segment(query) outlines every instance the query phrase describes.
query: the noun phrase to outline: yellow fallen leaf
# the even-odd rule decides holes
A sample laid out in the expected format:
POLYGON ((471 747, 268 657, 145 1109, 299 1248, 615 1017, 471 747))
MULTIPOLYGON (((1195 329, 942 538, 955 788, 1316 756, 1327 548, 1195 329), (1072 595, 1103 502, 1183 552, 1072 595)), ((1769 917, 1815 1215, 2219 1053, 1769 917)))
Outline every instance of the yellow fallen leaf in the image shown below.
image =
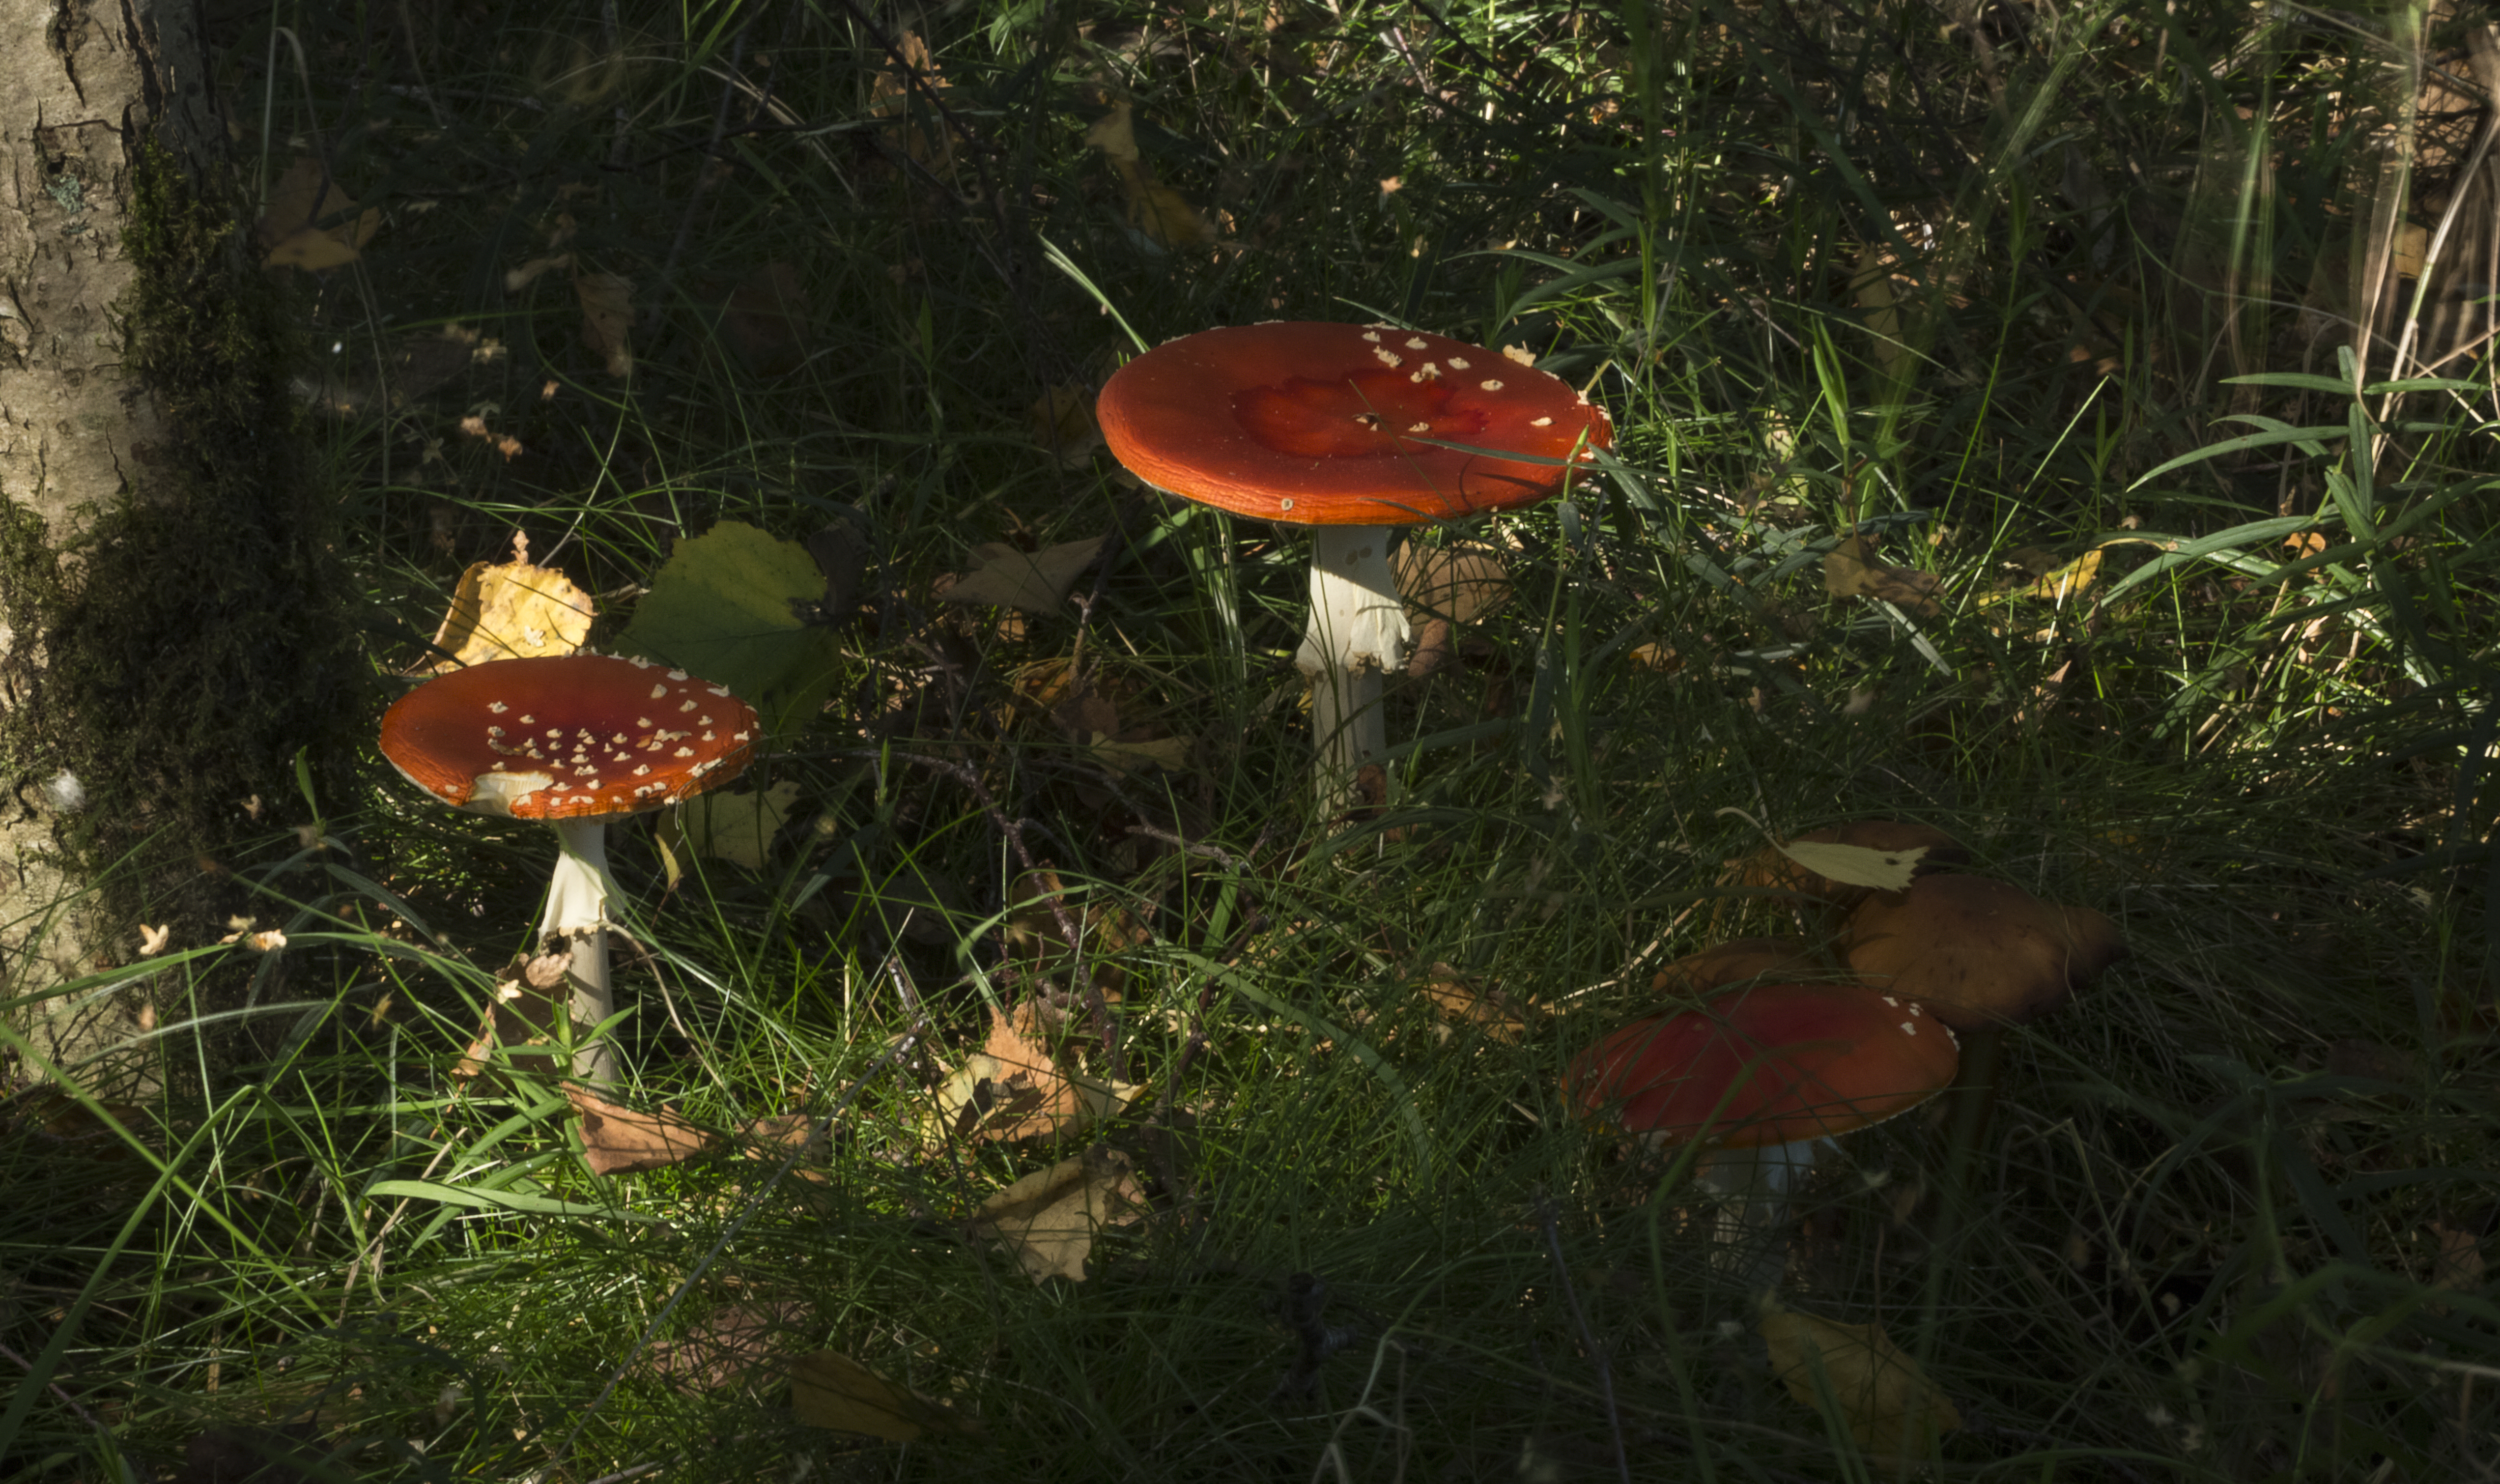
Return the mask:
POLYGON ((1879 850, 1852 844, 1797 841, 1774 843, 1783 855, 1828 880, 1884 891, 1906 891, 1929 848, 1924 845, 1897 850, 1879 850))
POLYGON ((1143 1197, 1127 1155, 1104 1146, 1094 1146, 1081 1155, 1021 1179, 984 1202, 976 1214, 972 1230, 1001 1240, 1013 1250, 1023 1270, 1038 1284, 1055 1275, 1084 1282, 1084 1264, 1098 1229, 1135 1222, 1143 1213, 1143 1197))
POLYGON ((2048 573, 2026 586, 1988 595, 1980 600, 1980 606, 1987 607, 2021 598, 2059 603, 2079 597, 2089 589, 2096 581, 2103 553, 2101 548, 2095 547, 2048 573))
POLYGON ((317 223, 355 212, 356 203, 329 180, 317 159, 297 157, 271 189, 269 201, 255 231, 265 249, 264 267, 290 266, 314 272, 355 261, 361 248, 379 228, 380 213, 371 209, 324 229, 317 223))
POLYGON ((590 273, 577 275, 575 285, 584 315, 582 338, 584 346, 604 356, 608 374, 621 379, 630 376, 635 362, 630 345, 632 281, 613 273, 590 273))
POLYGON ((1138 774, 1158 770, 1168 772, 1187 772, 1193 757, 1195 748, 1194 739, 1179 737, 1125 742, 1098 732, 1090 740, 1089 748, 1093 756, 1123 774, 1138 774))
POLYGON ((929 1433, 970 1431, 970 1425, 943 1404, 898 1386, 839 1352, 824 1350, 798 1357, 790 1366, 793 1410, 797 1421, 805 1426, 871 1435, 892 1441, 910 1442, 929 1433))
POLYGON ((1106 539, 1095 538, 1084 541, 1057 544, 1029 554, 1003 543, 985 543, 972 548, 973 567, 950 579, 941 578, 936 595, 943 602, 982 606, 1004 606, 1043 615, 1057 610, 1072 589, 1079 575, 1095 560, 1106 539))
POLYGON ((1157 247, 1167 249, 1213 244, 1219 236, 1216 226, 1178 192, 1158 182, 1145 165, 1135 141, 1132 105, 1122 100, 1088 127, 1083 142, 1103 151, 1119 177, 1128 202, 1128 222, 1157 247))
POLYGON ((434 659, 411 673, 436 674, 499 659, 564 655, 576 651, 585 641, 595 614, 594 602, 557 570, 539 567, 528 562, 527 536, 516 536, 514 560, 503 564, 475 563, 463 575, 433 643, 434 659))
POLYGON ((566 252, 534 258, 511 270, 508 270, 505 276, 505 288, 508 293, 517 293, 545 273, 559 269, 571 269, 575 262, 574 253, 566 252))
POLYGON ((1891 1473, 1932 1457, 1943 1434, 1962 1427, 1960 1416, 1939 1387, 1874 1324, 1853 1325, 1786 1310, 1766 1300, 1759 1325, 1774 1369, 1795 1402, 1821 1411, 1828 1404, 1877 1467, 1891 1473))

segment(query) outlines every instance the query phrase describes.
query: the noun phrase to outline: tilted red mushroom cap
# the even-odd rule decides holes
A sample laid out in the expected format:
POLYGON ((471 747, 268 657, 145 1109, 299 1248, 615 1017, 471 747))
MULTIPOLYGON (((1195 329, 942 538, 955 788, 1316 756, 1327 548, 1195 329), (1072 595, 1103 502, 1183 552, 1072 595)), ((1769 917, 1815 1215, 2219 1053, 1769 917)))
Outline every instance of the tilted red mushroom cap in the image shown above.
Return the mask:
POLYGON ((1157 487, 1246 516, 1307 525, 1398 525, 1455 518, 1542 501, 1561 487, 1564 467, 1459 451, 1415 441, 1424 438, 1557 461, 1611 445, 1610 419, 1564 381, 1512 356, 1428 333, 1329 322, 1277 321, 1209 330, 1169 342, 1121 367, 1103 387, 1095 409, 1107 445, 1124 466, 1157 487))
POLYGON ((1700 1009, 1645 1019, 1627 1026, 1573 1059, 1564 1087, 1583 1110, 1663 1147, 1694 1140, 1749 1148, 1842 1135, 1906 1111, 1950 1085, 1959 1067, 1958 1045, 1951 1029, 1924 1015, 1916 1005, 1857 984, 1765 984, 1716 998, 1700 1009))
POLYGON ((726 689, 645 660, 579 653, 481 663, 434 678, 402 696, 385 713, 378 738, 383 754, 407 776, 440 801, 474 811, 538 821, 620 815, 656 808, 730 781, 747 767, 758 728, 755 711, 726 689))

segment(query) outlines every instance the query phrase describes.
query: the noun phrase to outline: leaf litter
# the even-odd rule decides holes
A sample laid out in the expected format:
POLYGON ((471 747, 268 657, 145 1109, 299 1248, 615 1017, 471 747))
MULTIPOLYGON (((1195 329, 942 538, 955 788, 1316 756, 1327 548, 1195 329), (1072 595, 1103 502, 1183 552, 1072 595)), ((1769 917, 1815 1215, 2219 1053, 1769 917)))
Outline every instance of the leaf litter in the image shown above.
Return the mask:
POLYGON ((1094 1239, 1102 1229, 1136 1223, 1145 1213, 1145 1197, 1127 1153, 1098 1144, 1044 1171, 1028 1175, 984 1201, 974 1215, 971 1231, 1005 1244, 1036 1284, 1057 1276, 1082 1283, 1094 1239))
POLYGON ((433 658, 411 674, 439 674, 498 659, 563 655, 576 651, 587 639, 596 610, 591 598, 569 580, 561 570, 539 567, 528 561, 528 537, 516 532, 510 562, 472 564, 462 576, 430 648, 433 658))

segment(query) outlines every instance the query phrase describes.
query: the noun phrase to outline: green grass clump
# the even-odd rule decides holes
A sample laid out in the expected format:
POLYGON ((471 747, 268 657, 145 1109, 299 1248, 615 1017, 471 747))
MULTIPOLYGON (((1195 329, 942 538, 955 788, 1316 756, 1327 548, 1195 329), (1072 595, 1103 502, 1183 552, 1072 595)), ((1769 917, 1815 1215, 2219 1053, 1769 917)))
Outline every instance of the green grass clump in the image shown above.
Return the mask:
POLYGON ((1558 1083, 1575 1050, 1656 1007, 1655 962, 1796 919, 1793 901, 1727 884, 1760 836, 1884 815, 1946 828, 1985 873, 2117 918, 2134 955, 2058 1015, 2015 1034, 1984 1142, 1956 1147, 1948 1115, 1898 1118, 1824 1160, 1784 1225, 1788 1306, 1883 1330, 1959 1409, 1935 1476, 2079 1480, 2479 1478, 2490 1454, 2493 927, 2490 274, 2494 180, 2467 22, 2411 11, 2371 22, 2200 3, 2050 13, 1631 4, 1617 9, 1226 6, 1192 13, 999 4, 899 20, 847 6, 287 14, 305 64, 268 76, 272 19, 230 20, 220 78, 262 117, 265 176, 309 151, 385 223, 354 264, 294 283, 316 362, 301 375, 381 674, 419 664, 451 584, 512 539, 599 597, 608 644, 675 542, 731 518, 814 544, 845 667, 832 706, 752 774, 793 804, 755 864, 663 853, 646 826, 614 832, 638 952, 618 954, 626 1102, 724 1132, 809 1119, 806 1146, 743 1133, 665 1170, 595 1177, 549 1088, 451 1072, 543 889, 544 831, 433 808, 369 758, 364 791, 273 803, 273 836, 226 852, 282 950, 199 938, 55 993, 133 1015, 151 1096, 26 1092, 6 1105, 1 1480, 205 1478, 200 1459, 280 1453, 357 1478, 1864 1478, 1890 1475, 1777 1379, 1694 1191, 1572 1116, 1558 1083), (1531 352, 1610 409, 1617 445, 1566 502, 1410 540, 1494 549, 1512 590, 1434 676, 1391 686, 1396 801, 1354 818, 1312 818, 1299 679, 1302 541, 1139 490, 1097 448, 1036 444, 1030 410, 1055 386, 1090 392, 1136 343, 1264 317, 1381 318, 1531 352), (978 1139, 935 1098, 1002 1013, 1019 1010, 1135 1091, 1120 1118, 1056 1143, 978 1139), (1095 1238, 1082 1283, 1035 1280, 972 1220, 993 1194, 1099 1139, 1128 1161, 1139 1216, 1095 1238), (971 1423, 898 1446, 801 1424, 791 1359, 830 1348, 971 1423), (1100 539, 1103 554, 1051 612, 972 610, 938 596, 978 546, 1100 539), (1207 216, 1209 243, 1147 231, 1086 126, 1129 102, 1145 170, 1207 216), (1169 769, 1117 765, 1102 744, 1163 746, 1169 769))

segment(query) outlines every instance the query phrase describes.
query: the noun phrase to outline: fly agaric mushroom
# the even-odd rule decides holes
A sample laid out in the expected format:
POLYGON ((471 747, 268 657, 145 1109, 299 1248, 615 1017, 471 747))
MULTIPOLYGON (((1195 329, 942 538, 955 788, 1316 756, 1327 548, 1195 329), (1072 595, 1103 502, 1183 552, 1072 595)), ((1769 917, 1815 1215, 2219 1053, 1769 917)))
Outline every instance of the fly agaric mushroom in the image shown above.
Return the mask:
POLYGON ((1347 799, 1361 770, 1381 760, 1388 742, 1378 705, 1384 675, 1402 666, 1409 632, 1388 555, 1391 527, 1460 518, 1538 502, 1559 491, 1570 465, 1612 443, 1607 414, 1515 348, 1499 353, 1431 334, 1328 322, 1277 321, 1209 330, 1168 342, 1128 363, 1107 380, 1095 407, 1105 443, 1121 463, 1147 482, 1177 496, 1258 519, 1315 528, 1310 616, 1296 665, 1312 679, 1319 802, 1331 812, 1347 799))
MULTIPOLYGON (((600 1026, 611 1011, 604 930, 608 884, 604 832, 609 821, 655 809, 728 782, 746 768, 758 729, 755 711, 728 690, 646 660, 577 653, 477 664, 432 679, 400 698, 385 712, 378 742, 385 756, 406 776, 439 801, 472 812, 545 822, 554 827, 560 847, 539 934, 573 939, 571 1015, 577 1029, 600 1026)), ((613 1068, 609 1048, 595 1040, 576 1043, 575 1072, 587 1079, 607 1080, 613 1068)))
POLYGON ((1624 1027, 1574 1059, 1565 1074, 1565 1092, 1581 1111, 1634 1135, 1654 1150, 1696 1144, 1708 1150, 1695 1174, 1703 1185, 1734 1198, 1725 1216, 1728 1235, 1776 1221, 1794 1179, 1812 1165, 1816 1144, 1907 1112, 1951 1085, 1959 1064, 1958 1044, 1951 1028, 1925 1015, 1916 1004, 1853 983, 1777 983, 1723 994, 1696 1009, 1647 1018, 1624 1027))
POLYGON ((1918 878, 1906 891, 1871 894, 1856 907, 1847 923, 1841 949, 1852 973, 1893 994, 1924 1004, 1939 1018, 1963 1031, 2032 1021, 2052 1009, 2127 952, 2114 921, 2093 909, 2043 903, 2009 882, 1964 874, 1936 874, 1918 878))

